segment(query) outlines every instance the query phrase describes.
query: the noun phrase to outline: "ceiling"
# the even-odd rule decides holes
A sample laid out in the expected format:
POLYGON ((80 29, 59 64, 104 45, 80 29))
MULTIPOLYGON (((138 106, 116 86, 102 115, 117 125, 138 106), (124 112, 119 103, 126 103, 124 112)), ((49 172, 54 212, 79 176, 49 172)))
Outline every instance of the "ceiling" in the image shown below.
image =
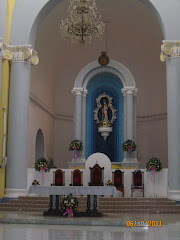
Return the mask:
MULTIPOLYGON (((165 74, 165 65, 162 65, 159 59, 161 43, 163 39, 163 35, 157 20, 151 12, 141 1, 135 0, 96 0, 98 11, 101 15, 103 21, 111 21, 108 25, 108 54, 110 58, 123 64, 129 69, 134 77, 139 90, 137 102, 139 106, 145 103, 142 107, 137 109, 138 114, 142 115, 147 114, 166 111, 166 97, 165 74), (146 107, 151 105, 152 91, 157 90, 154 94, 155 101, 160 98, 159 102, 152 107, 146 107)), ((40 26, 36 37, 35 50, 39 53, 40 61, 39 66, 32 68, 31 83, 31 91, 46 103, 50 107, 54 108, 58 114, 72 115, 73 111, 73 97, 71 91, 73 87, 76 77, 82 68, 99 57, 101 51, 105 50, 106 34, 104 34, 103 39, 94 41, 89 45, 82 47, 76 44, 72 44, 68 41, 63 40, 60 34, 59 27, 61 20, 67 16, 67 9, 70 1, 66 0, 61 3, 52 10, 40 26), (66 102, 66 105, 60 104, 66 102)))

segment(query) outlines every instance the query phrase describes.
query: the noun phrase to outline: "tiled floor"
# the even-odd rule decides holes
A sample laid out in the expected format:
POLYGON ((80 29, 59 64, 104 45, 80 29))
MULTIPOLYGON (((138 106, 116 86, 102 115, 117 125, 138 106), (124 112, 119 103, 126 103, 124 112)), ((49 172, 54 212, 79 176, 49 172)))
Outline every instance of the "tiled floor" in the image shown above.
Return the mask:
POLYGON ((172 215, 168 214, 154 215, 123 214, 119 215, 109 215, 102 218, 91 219, 85 218, 77 219, 79 218, 66 218, 66 220, 61 218, 52 218, 48 217, 36 216, 25 214, 17 214, 19 213, 10 214, 0 214, 0 240, 62 240, 66 239, 81 240, 180 240, 180 215, 176 214, 172 215), (149 220, 162 221, 162 227, 126 227, 126 220, 139 221, 144 221, 149 220), (23 221, 28 220, 30 224, 3 224, 1 220, 10 219, 14 223, 23 223, 23 221), (59 219, 67 222, 67 225, 52 225, 52 220, 57 224, 59 219), (31 221, 37 221, 38 219, 42 221, 41 224, 32 224, 31 221), (86 221, 87 226, 79 225, 86 221), (113 223, 120 223, 115 226, 112 226, 113 223), (96 226, 101 223, 105 226, 96 226), (88 223, 92 225, 92 221, 94 226, 88 226, 88 223), (46 222, 42 223, 44 219, 46 222))

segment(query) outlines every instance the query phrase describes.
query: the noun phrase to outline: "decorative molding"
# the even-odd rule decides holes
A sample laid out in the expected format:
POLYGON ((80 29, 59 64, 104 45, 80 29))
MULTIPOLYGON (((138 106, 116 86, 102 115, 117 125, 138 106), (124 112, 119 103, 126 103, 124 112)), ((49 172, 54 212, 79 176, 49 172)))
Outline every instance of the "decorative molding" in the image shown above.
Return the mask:
POLYGON ((84 89, 83 93, 83 97, 87 97, 88 95, 88 90, 86 89, 84 89))
POLYGON ((138 122, 153 121, 162 120, 167 119, 167 113, 161 113, 163 114, 159 114, 147 116, 137 116, 137 120, 138 122))
POLYGON ((12 62, 26 62, 31 64, 36 65, 39 63, 39 58, 36 51, 33 49, 31 45, 8 45, 4 42, 3 41, 1 37, 0 39, 0 58, 8 60, 12 62))
POLYGON ((162 45, 161 46, 161 50, 160 59, 163 63, 164 62, 170 58, 179 57, 180 57, 180 41, 176 40, 178 41, 169 40, 168 42, 168 40, 164 40, 162 45))
POLYGON ((30 95, 30 99, 43 110, 46 112, 52 117, 58 120, 62 120, 73 121, 73 116, 69 115, 67 115, 57 114, 54 109, 51 108, 45 103, 31 92, 30 95))
POLYGON ((75 95, 74 96, 80 95, 80 96, 84 94, 85 94, 85 90, 87 90, 81 87, 78 88, 73 88, 71 92, 75 95))
POLYGON ((128 94, 134 94, 132 95, 137 96, 138 90, 138 89, 133 86, 126 86, 128 87, 123 87, 125 88, 121 89, 121 91, 124 97, 125 96, 128 94))
POLYGON ((168 199, 175 200, 176 201, 180 201, 180 190, 168 190, 168 199))

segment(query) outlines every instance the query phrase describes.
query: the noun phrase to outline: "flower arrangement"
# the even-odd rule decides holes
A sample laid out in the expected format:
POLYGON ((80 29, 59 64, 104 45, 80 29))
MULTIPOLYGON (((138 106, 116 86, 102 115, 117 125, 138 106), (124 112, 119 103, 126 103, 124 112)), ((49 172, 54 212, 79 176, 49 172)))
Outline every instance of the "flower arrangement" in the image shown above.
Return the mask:
POLYGON ((150 159, 149 160, 146 165, 146 171, 150 171, 148 172, 152 171, 155 171, 160 172, 162 169, 162 162, 161 164, 160 159, 153 157, 150 159))
POLYGON ((35 180, 32 182, 32 185, 40 185, 39 181, 35 180))
POLYGON ((109 180, 104 184, 107 186, 113 186, 113 183, 109 180))
POLYGON ((129 140, 126 140, 123 144, 122 149, 123 147, 123 151, 128 152, 132 152, 136 151, 137 146, 136 146, 135 142, 132 142, 134 141, 127 139, 129 140))
POLYGON ((64 216, 69 214, 70 213, 73 217, 73 212, 76 212, 77 210, 77 208, 79 203, 77 199, 78 198, 73 197, 72 193, 71 195, 70 193, 68 196, 63 199, 62 206, 62 212, 65 214, 63 214, 64 216))
POLYGON ((36 163, 34 163, 34 167, 36 171, 39 171, 44 170, 45 172, 49 172, 50 168, 48 163, 46 159, 42 157, 43 158, 38 159, 36 163))
POLYGON ((83 149, 83 143, 79 140, 76 139, 74 140, 70 143, 69 150, 70 151, 75 151, 73 150, 82 151, 83 149))

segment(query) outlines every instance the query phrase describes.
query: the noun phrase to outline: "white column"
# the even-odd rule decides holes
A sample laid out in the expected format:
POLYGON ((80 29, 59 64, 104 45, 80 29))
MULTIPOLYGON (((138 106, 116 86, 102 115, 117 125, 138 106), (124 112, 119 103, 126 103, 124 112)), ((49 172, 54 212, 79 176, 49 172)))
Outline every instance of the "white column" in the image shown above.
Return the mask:
MULTIPOLYGON (((76 139, 82 141, 82 100, 83 88, 73 88, 72 92, 74 95, 74 124, 73 122, 74 131, 73 129, 74 135, 74 139, 76 139)), ((82 153, 79 151, 77 151, 77 162, 81 161, 81 159, 82 153)))
POLYGON ((84 89, 82 99, 82 136, 83 148, 82 155, 82 159, 86 159, 86 101, 88 93, 88 90, 84 89))
MULTIPOLYGON (((136 97, 138 90, 138 89, 132 86, 127 86, 122 89, 122 91, 124 98, 124 141, 129 140, 127 139, 131 140, 136 141, 136 135, 135 137, 136 127, 136 97)), ((137 166, 136 152, 129 154, 126 152, 124 152, 124 158, 123 163, 125 168, 126 164, 129 168, 129 166, 135 164, 136 168, 137 166)))
POLYGON ((138 89, 134 87, 126 87, 122 89, 122 91, 124 98, 124 130, 125 128, 124 136, 124 140, 128 140, 129 139, 134 141, 135 140, 134 137, 135 137, 134 135, 135 129, 133 128, 137 125, 135 124, 136 118, 135 116, 136 112, 136 101, 134 101, 138 91, 138 89))
POLYGON ((81 140, 83 139, 81 139, 82 125, 82 100, 83 88, 73 88, 72 92, 74 95, 74 139, 81 140))
POLYGON ((167 89, 167 110, 168 116, 167 114, 168 122, 168 198, 175 200, 180 201, 180 143, 180 41, 163 41, 163 44, 161 48, 162 52, 161 53, 161 61, 166 62, 166 67, 167 89))
POLYGON ((35 65, 38 64, 38 58, 35 51, 29 46, 13 46, 9 45, 11 46, 7 46, 7 51, 5 48, 3 51, 3 58, 7 59, 12 61, 11 67, 10 82, 9 105, 8 133, 8 152, 7 156, 8 158, 7 167, 6 182, 5 197, 16 197, 27 194, 27 159, 28 137, 28 124, 29 104, 30 82, 30 75, 31 63, 35 65))

